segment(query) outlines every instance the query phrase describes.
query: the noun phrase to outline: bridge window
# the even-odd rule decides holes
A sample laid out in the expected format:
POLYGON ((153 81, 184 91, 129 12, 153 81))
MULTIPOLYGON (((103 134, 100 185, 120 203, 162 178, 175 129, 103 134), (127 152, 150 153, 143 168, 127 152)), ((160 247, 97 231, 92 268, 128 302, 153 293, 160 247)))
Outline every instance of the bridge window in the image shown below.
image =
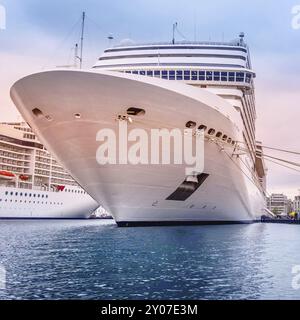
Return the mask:
POLYGON ((210 71, 206 71, 206 80, 208 81, 212 81, 212 72, 210 71))
POLYGON ((160 77, 160 70, 155 70, 154 73, 155 78, 156 77, 160 77))
POLYGON ((199 80, 197 78, 197 73, 199 72, 195 71, 191 71, 191 79, 195 81, 195 80, 199 80))
POLYGON ((168 71, 167 70, 163 70, 162 73, 162 78, 164 79, 168 79, 168 71))
POLYGON ((233 72, 229 72, 229 78, 228 78, 230 82, 234 82, 235 80, 235 73, 233 72))
POLYGON ((147 72, 147 76, 151 76, 152 78, 153 74, 153 71, 152 70, 148 70, 147 72))
POLYGON ((216 71, 214 73, 214 81, 220 81, 220 72, 216 71))
POLYGON ((236 75, 236 81, 239 82, 244 82, 244 75, 246 75, 242 72, 237 72, 236 75))
POLYGON ((246 75, 246 83, 250 83, 251 81, 251 75, 252 74, 248 73, 246 75))
POLYGON ((226 72, 221 72, 221 81, 228 81, 228 73, 226 72))
POLYGON ((205 71, 199 71, 199 79, 200 81, 204 81, 205 79, 205 71))
POLYGON ((170 70, 169 73, 169 80, 175 80, 175 71, 174 70, 170 70))
POLYGON ((190 80, 190 70, 184 70, 184 80, 190 80))
POLYGON ((176 79, 178 80, 182 80, 183 78, 183 71, 181 70, 177 70, 176 73, 176 79))

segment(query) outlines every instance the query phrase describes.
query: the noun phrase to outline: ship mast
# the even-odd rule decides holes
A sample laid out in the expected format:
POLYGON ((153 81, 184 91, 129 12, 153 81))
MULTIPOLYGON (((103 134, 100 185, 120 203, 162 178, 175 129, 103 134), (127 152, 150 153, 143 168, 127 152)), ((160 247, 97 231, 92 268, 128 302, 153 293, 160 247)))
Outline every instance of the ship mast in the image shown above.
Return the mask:
POLYGON ((81 36, 80 53, 80 58, 79 56, 80 64, 80 69, 82 69, 83 59, 83 51, 84 39, 85 23, 85 12, 83 12, 82 15, 82 19, 81 36))

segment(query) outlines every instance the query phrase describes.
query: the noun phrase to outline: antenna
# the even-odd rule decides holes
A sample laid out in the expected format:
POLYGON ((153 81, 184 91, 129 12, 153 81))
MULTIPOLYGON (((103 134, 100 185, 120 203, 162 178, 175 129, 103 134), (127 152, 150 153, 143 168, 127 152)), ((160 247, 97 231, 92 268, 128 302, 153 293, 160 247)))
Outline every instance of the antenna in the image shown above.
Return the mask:
POLYGON ((178 25, 176 21, 173 25, 173 31, 172 44, 175 44, 175 31, 177 27, 177 26, 178 25))
POLYGON ((83 51, 84 37, 85 21, 85 12, 83 12, 82 15, 82 22, 81 37, 80 54, 80 69, 82 69, 83 59, 83 51))
POLYGON ((74 67, 77 68, 77 59, 79 58, 78 55, 78 43, 75 44, 74 60, 74 67))
POLYGON ((245 35, 244 32, 240 32, 239 36, 240 40, 240 44, 243 44, 244 43, 244 39, 245 35))

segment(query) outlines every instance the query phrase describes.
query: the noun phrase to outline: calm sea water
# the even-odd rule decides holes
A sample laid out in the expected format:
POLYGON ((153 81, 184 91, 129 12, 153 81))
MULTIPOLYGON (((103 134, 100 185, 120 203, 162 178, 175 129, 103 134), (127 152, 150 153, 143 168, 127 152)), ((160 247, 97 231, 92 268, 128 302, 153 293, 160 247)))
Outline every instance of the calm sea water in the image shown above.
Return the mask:
POLYGON ((126 228, 117 228, 112 221, 0 221, 0 263, 5 267, 7 280, 6 289, 0 291, 0 299, 300 299, 300 291, 292 288, 293 275, 291 271, 294 265, 300 265, 300 225, 279 225, 263 224, 216 226, 126 228))

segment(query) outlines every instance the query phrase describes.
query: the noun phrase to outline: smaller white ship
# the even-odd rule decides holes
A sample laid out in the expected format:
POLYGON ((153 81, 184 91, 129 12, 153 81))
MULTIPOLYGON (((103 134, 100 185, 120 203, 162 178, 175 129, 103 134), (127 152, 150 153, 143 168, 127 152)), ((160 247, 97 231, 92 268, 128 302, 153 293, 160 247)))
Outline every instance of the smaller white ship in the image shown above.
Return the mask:
POLYGON ((38 140, 32 130, 26 123, 21 122, 19 123, 0 123, 0 219, 25 219, 29 218, 34 219, 83 219, 88 218, 100 206, 90 195, 85 192, 52 156, 38 140))

